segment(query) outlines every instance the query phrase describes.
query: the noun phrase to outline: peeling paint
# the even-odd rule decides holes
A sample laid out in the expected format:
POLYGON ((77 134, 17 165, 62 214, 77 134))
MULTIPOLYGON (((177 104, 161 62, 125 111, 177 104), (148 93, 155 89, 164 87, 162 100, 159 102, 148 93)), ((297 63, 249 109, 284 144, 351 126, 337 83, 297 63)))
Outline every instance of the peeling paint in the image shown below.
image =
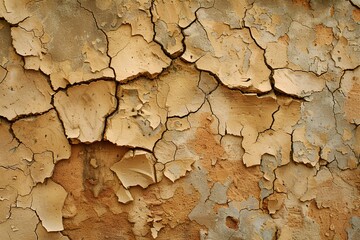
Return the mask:
POLYGON ((338 1, 295 0, 288 1, 242 0, 194 0, 176 1, 88 0, 68 1, 0 0, 0 239, 38 240, 159 239, 360 239, 359 171, 360 147, 360 57, 360 4, 358 0, 338 1))

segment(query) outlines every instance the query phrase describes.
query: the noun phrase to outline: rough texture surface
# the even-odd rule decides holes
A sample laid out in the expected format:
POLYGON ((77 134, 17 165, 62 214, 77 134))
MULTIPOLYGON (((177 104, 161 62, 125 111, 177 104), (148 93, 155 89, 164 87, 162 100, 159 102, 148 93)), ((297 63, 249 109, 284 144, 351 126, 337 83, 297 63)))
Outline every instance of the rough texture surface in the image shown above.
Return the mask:
POLYGON ((71 1, 0 0, 0 240, 118 240, 173 239, 177 240, 298 239, 360 239, 360 0, 184 0, 85 0, 71 1))

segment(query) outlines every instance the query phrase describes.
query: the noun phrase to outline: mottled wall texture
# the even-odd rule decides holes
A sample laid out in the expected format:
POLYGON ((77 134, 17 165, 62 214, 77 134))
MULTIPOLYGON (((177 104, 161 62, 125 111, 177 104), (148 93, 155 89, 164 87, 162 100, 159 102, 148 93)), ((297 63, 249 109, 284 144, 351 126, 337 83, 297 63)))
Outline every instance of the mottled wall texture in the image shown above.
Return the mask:
POLYGON ((360 239, 360 0, 0 0, 0 240, 145 240, 149 239, 176 240, 285 240, 360 239))

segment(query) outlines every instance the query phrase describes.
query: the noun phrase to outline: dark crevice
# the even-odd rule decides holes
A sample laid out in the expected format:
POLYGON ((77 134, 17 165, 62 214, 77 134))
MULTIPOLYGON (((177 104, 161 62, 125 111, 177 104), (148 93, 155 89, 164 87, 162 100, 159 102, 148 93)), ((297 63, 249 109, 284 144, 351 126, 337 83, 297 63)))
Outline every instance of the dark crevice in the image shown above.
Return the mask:
MULTIPOLYGON (((155 0, 152 0, 151 3, 150 7, 149 9, 151 22, 153 26, 153 37, 152 41, 158 44, 160 47, 162 51, 167 57, 171 59, 175 59, 179 57, 179 56, 183 54, 184 50, 180 52, 175 53, 172 55, 169 53, 161 43, 162 42, 157 41, 156 38, 157 33, 156 30, 156 23, 154 20, 154 16, 153 12, 154 8, 155 0)), ((183 37, 184 39, 184 36, 183 37)))
POLYGON ((60 87, 54 92, 56 92, 55 94, 60 91, 66 91, 71 88, 75 86, 87 86, 94 82, 102 81, 109 82, 115 82, 115 79, 110 77, 102 77, 98 78, 95 78, 83 81, 70 84, 65 87, 60 87))
MULTIPOLYGON (((32 113, 20 114, 16 114, 16 117, 10 120, 11 119, 7 120, 11 123, 15 123, 16 121, 28 118, 35 118, 39 116, 43 115, 49 112, 53 109, 55 108, 53 107, 46 110, 47 111, 39 112, 32 113)), ((53 100, 50 101, 53 102, 53 100)))
POLYGON ((80 7, 91 14, 94 20, 96 26, 98 30, 100 30, 103 34, 105 36, 107 48, 106 51, 106 55, 107 55, 109 59, 109 63, 108 68, 109 66, 110 70, 111 68, 114 75, 116 80, 116 73, 113 67, 111 67, 112 58, 111 57, 109 54, 109 41, 108 37, 106 33, 99 25, 96 18, 94 13, 90 10, 84 7, 79 0, 77 0, 78 3, 80 7))
POLYGON ((350 4, 354 7, 358 9, 360 9, 360 6, 357 5, 352 2, 352 0, 348 0, 350 4))
POLYGON ((104 141, 106 133, 106 132, 108 128, 108 120, 113 117, 117 112, 118 114, 120 104, 120 100, 118 96, 119 92, 120 84, 117 82, 116 81, 115 88, 115 94, 114 96, 116 100, 116 105, 114 110, 105 116, 104 121, 104 126, 102 134, 102 138, 104 141))

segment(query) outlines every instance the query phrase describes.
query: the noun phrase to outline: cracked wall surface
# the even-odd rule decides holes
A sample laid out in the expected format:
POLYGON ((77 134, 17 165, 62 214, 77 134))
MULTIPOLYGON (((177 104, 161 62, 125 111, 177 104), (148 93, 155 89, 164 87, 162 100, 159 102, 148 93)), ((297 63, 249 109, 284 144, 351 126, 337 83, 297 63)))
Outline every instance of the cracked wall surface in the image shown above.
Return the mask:
POLYGON ((103 0, 0 0, 0 240, 82 240, 169 239, 184 240, 263 239, 267 240, 360 239, 360 0, 354 0, 103 0))

